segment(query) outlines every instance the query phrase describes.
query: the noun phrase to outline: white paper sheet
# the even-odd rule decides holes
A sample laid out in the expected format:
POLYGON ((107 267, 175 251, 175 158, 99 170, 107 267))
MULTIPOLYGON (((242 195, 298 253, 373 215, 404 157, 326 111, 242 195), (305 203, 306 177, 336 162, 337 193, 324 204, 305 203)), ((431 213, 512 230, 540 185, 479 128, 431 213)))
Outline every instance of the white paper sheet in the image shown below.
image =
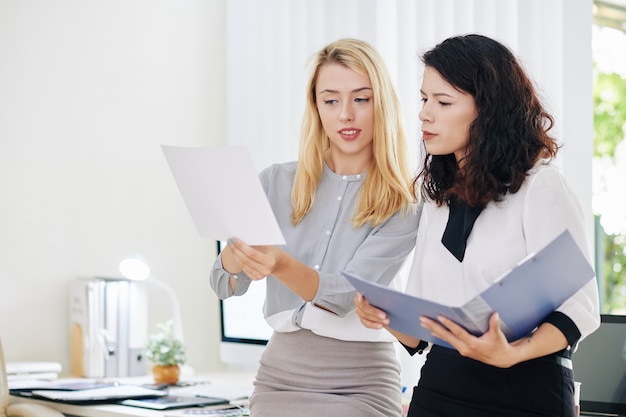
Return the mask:
POLYGON ((171 171, 197 229, 200 235, 207 238, 224 241, 235 237, 250 245, 284 245, 285 241, 255 170, 252 159, 247 149, 241 146, 211 147, 196 148, 161 145, 171 171))

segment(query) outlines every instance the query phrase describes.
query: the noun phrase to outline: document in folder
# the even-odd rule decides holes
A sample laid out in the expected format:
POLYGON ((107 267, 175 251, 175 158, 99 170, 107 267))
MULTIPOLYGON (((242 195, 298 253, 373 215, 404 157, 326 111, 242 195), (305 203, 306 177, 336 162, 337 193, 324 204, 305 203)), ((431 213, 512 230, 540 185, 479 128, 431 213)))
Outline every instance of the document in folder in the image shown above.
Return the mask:
POLYGON ((151 389, 142 387, 138 385, 124 384, 115 385, 109 384, 105 386, 95 388, 72 390, 43 390, 19 391, 11 394, 35 399, 82 405, 105 403, 116 403, 126 399, 151 398, 161 397, 168 394, 164 391, 151 389))
POLYGON ((200 235, 211 239, 225 241, 235 236, 250 245, 283 245, 285 241, 255 170, 251 156, 244 146, 191 148, 161 145, 176 183, 200 235))
POLYGON ((461 306, 450 306, 409 295, 362 279, 346 272, 342 272, 352 285, 373 305, 385 311, 390 319, 390 328, 442 346, 451 347, 448 343, 435 337, 426 329, 420 325, 419 316, 426 316, 436 320, 439 314, 456 322, 472 334, 479 335, 488 330, 488 319, 493 312, 499 312, 501 329, 510 342, 528 334, 540 324, 545 318, 595 276, 593 269, 568 231, 565 231, 541 250, 524 258, 516 267, 502 276, 490 287, 477 296, 461 306))

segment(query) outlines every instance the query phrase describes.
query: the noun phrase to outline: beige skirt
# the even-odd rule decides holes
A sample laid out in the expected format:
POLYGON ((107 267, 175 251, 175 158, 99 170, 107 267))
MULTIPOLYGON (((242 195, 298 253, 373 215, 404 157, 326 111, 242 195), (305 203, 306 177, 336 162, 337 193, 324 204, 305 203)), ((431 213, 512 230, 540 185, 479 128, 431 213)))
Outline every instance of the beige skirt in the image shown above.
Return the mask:
POLYGON ((286 333, 274 333, 263 354, 254 384, 255 388, 250 400, 251 417, 399 417, 401 413, 401 395, 400 368, 393 344, 388 342, 350 342, 319 336, 307 330, 286 333))

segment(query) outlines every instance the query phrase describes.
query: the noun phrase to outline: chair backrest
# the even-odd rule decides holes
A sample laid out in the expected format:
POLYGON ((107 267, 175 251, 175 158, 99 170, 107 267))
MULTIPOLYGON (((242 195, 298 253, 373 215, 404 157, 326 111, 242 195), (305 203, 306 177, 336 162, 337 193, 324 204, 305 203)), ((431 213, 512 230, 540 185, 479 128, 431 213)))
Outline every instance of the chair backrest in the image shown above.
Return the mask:
POLYGON ((0 417, 6 417, 6 410, 9 403, 9 392, 7 376, 6 371, 6 366, 2 344, 1 338, 0 341, 0 417))
POLYGON ((63 417, 64 415, 60 412, 46 406, 34 403, 24 403, 10 404, 10 394, 6 369, 6 365, 1 338, 0 341, 0 417, 63 417))

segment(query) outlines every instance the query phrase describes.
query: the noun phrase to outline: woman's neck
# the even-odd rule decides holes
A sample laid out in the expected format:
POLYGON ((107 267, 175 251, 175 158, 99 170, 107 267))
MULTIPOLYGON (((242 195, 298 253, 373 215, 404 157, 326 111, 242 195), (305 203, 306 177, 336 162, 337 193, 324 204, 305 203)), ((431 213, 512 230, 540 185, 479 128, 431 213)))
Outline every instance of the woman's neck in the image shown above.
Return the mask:
POLYGON ((346 157, 333 157, 332 153, 327 153, 324 158, 327 165, 334 173, 341 175, 353 175, 362 173, 368 170, 371 164, 371 158, 360 158, 355 156, 354 158, 346 157))

